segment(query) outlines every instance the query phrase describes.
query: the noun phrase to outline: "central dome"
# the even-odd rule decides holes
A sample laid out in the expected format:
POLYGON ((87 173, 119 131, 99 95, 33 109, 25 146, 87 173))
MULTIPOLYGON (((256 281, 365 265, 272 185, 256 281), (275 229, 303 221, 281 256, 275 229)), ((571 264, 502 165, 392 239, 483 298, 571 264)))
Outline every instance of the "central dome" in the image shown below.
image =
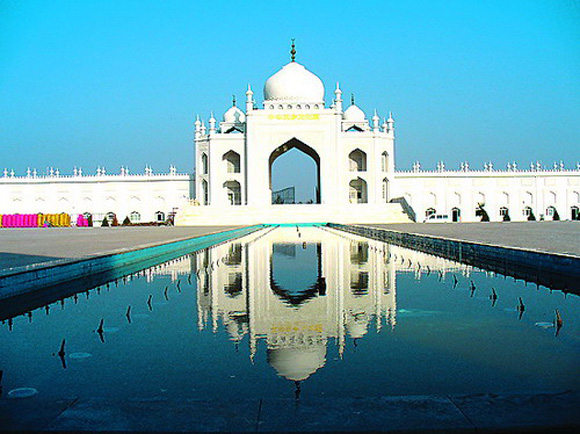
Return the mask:
POLYGON ((324 99, 324 86, 320 78, 308 70, 302 65, 295 62, 291 62, 269 78, 266 82, 264 88, 264 100, 269 101, 288 101, 308 103, 322 103, 324 99))

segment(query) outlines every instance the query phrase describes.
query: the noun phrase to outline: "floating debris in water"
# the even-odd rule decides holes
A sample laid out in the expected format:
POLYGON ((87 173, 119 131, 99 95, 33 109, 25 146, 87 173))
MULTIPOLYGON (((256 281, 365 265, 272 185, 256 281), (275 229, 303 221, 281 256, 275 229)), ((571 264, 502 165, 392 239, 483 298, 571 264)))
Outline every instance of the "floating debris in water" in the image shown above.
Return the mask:
POLYGON ((8 397, 17 399, 20 398, 28 398, 38 394, 38 390, 33 388, 23 387, 25 388, 20 388, 14 389, 8 392, 8 397))
POLYGON ((438 311, 416 310, 398 309, 396 314, 409 317, 425 317, 440 314, 443 312, 438 311))
POLYGON ((554 324, 550 322, 536 322, 534 325, 541 328, 545 329, 549 328, 554 327, 554 324))
POLYGON ((83 360, 92 357, 92 355, 91 353, 83 352, 74 352, 76 353, 72 353, 68 356, 69 358, 70 359, 79 360, 83 360))

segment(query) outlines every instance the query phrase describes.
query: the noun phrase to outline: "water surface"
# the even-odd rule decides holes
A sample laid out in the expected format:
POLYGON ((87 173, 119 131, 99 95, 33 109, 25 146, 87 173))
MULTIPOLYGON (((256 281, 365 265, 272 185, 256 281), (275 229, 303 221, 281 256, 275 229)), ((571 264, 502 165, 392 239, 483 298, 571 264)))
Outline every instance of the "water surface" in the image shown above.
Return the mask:
POLYGON ((308 227, 284 227, 262 231, 152 268, 98 288, 81 288, 77 295, 4 322, 0 328, 0 368, 3 372, 3 399, 23 399, 27 397, 107 397, 141 399, 171 397, 202 399, 311 396, 376 396, 380 395, 558 391, 578 388, 579 325, 577 319, 579 297, 495 275, 437 257, 324 228, 308 227), (562 317, 563 327, 558 330, 554 325, 556 309, 562 317), (64 339, 64 352, 58 355, 64 339))

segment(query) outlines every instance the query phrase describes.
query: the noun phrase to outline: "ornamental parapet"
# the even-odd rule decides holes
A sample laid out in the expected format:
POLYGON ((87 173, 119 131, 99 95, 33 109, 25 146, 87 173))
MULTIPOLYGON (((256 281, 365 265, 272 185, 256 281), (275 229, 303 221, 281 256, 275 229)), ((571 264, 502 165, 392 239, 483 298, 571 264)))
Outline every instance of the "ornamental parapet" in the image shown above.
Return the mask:
POLYGON ((143 179, 188 179, 192 174, 184 173, 178 173, 176 167, 172 165, 167 173, 154 173, 150 166, 145 167, 144 173, 130 173, 127 167, 122 166, 119 173, 108 173, 104 167, 98 166, 95 173, 87 174, 80 168, 74 167, 72 174, 64 174, 60 172, 58 168, 47 168, 45 173, 39 174, 36 169, 28 169, 25 174, 21 175, 16 174, 14 170, 5 169, 0 176, 0 182, 19 181, 49 180, 76 181, 113 180, 117 181, 143 179))
POLYGON ((405 174, 460 174, 464 173, 477 174, 488 174, 492 173, 499 174, 546 174, 546 175, 558 173, 576 173, 580 172, 580 163, 576 163, 576 168, 566 168, 563 162, 556 163, 551 167, 547 167, 540 162, 531 163, 530 166, 522 169, 515 162, 507 164, 506 168, 502 169, 496 169, 491 162, 485 162, 482 169, 472 169, 467 162, 461 162, 459 169, 448 169, 442 161, 438 162, 435 169, 424 169, 421 165, 419 161, 414 162, 411 170, 397 170, 396 173, 405 174))

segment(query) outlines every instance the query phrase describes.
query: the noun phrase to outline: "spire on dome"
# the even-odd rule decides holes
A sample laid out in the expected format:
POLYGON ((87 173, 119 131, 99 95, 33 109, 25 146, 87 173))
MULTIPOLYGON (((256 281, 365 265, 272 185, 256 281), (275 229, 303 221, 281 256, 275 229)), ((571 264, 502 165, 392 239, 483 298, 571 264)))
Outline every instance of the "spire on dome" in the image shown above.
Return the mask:
POLYGON ((235 107, 236 107, 236 96, 234 95, 232 95, 232 106, 235 107))
POLYGON ((296 51, 295 48, 295 38, 291 39, 291 52, 290 50, 291 57, 291 61, 294 62, 295 62, 296 51))
POLYGON ((355 97, 354 93, 351 93, 351 105, 355 105, 355 97))

